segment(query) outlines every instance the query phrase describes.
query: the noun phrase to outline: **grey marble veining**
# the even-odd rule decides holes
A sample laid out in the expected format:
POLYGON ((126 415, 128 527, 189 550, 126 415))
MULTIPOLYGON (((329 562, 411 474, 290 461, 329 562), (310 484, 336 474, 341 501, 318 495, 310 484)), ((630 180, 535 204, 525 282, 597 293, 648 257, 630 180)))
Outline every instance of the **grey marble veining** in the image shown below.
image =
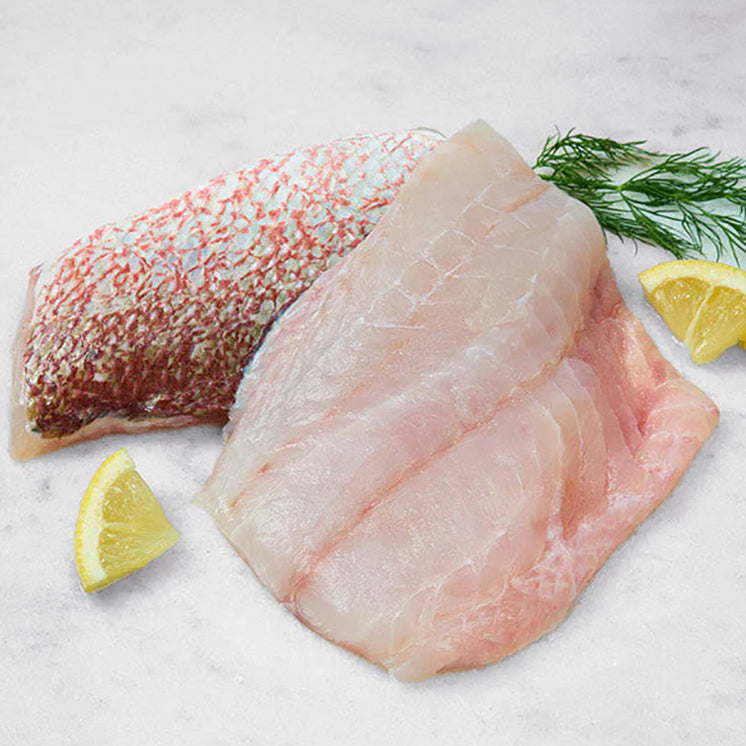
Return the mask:
MULTIPOLYGON (((1 744, 320 744, 325 743, 520 744, 741 744, 746 730, 746 465, 746 352, 734 349, 710 366, 695 367, 642 296, 636 273, 668 257, 661 250, 609 240, 610 255, 624 296, 669 360, 713 397, 722 410, 721 424, 673 495, 605 565, 564 625, 525 651, 487 669, 406 686, 314 635, 277 605, 191 500, 220 450, 220 433, 206 428, 92 442, 21 465, 0 453, 0 736, 1 744), (72 554, 75 518, 85 486, 102 458, 125 444, 182 536, 179 544, 149 567, 98 595, 87 597, 79 587, 72 554)), ((6 362, 0 367, 0 398, 9 396, 10 348, 20 316, 28 270, 102 223, 136 212, 259 156, 360 131, 427 125, 449 133, 477 117, 486 118, 531 160, 554 125, 621 138, 644 138, 663 150, 710 146, 727 154, 746 154, 746 6, 740 1, 649 0, 503 3, 484 0, 362 3, 133 0, 119 3, 4 0, 0 7, 0 339, 6 362)))

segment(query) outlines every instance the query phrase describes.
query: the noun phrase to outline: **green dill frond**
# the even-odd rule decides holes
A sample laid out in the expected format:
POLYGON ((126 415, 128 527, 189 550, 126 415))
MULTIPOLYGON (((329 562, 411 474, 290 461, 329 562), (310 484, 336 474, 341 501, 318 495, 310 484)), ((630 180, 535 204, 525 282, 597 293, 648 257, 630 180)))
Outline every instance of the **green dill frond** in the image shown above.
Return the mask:
POLYGON ((644 149, 644 141, 622 142, 580 134, 571 130, 566 134, 554 133, 548 137, 533 168, 539 175, 586 204, 595 214, 604 229, 619 236, 663 247, 679 258, 706 256, 729 259, 739 266, 746 252, 746 161, 738 157, 722 160, 705 147, 679 154, 666 154, 644 149))

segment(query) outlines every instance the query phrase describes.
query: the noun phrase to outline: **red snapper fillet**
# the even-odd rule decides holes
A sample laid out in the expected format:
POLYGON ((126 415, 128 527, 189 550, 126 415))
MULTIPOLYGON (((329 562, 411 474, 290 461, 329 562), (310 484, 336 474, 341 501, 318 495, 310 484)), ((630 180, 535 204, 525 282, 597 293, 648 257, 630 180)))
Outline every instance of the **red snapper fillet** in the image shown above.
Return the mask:
POLYGON ((11 452, 16 459, 27 459, 75 442, 106 434, 210 422, 225 422, 244 368, 273 319, 321 273, 366 236, 423 155, 444 138, 430 130, 359 136, 266 159, 221 177, 149 211, 99 229, 31 273, 27 304, 15 347, 11 452))
POLYGON ((402 680, 421 680, 437 673, 486 665, 522 648, 558 624, 607 557, 671 491, 718 420, 717 407, 664 360, 620 296, 607 259, 602 231, 588 208, 537 177, 506 141, 483 122, 474 123, 426 156, 370 236, 351 254, 322 276, 274 326, 239 387, 225 448, 200 498, 226 536, 276 598, 319 634, 381 665, 402 680))

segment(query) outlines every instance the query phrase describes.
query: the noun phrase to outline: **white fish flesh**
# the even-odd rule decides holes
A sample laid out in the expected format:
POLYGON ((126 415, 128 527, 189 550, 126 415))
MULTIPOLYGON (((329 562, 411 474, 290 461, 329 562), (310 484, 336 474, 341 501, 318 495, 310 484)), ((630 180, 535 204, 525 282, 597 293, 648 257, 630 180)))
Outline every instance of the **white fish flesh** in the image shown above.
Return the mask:
POLYGON ((242 380, 231 416, 225 448, 200 498, 228 539, 279 601, 320 634, 382 666, 403 680, 421 680, 439 672, 483 666, 521 649, 558 624, 607 557, 670 492, 718 421, 717 407, 665 361, 622 301, 609 266, 602 231, 588 208, 537 177, 505 140, 481 121, 462 130, 423 159, 371 235, 351 254, 322 276, 276 324, 242 380))

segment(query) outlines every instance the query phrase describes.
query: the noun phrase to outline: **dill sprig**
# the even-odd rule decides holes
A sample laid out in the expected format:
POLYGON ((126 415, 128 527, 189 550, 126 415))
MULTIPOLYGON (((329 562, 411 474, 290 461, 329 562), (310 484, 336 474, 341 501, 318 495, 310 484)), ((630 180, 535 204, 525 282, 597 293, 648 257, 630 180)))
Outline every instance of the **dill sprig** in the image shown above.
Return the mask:
POLYGON ((558 132, 548 137, 534 167, 539 175, 586 204, 594 213, 604 229, 621 237, 660 246, 680 258, 708 256, 731 259, 739 266, 746 252, 746 160, 737 158, 722 160, 705 147, 681 154, 666 154, 644 149, 645 141, 622 142, 580 134, 571 130, 563 136, 558 132))

